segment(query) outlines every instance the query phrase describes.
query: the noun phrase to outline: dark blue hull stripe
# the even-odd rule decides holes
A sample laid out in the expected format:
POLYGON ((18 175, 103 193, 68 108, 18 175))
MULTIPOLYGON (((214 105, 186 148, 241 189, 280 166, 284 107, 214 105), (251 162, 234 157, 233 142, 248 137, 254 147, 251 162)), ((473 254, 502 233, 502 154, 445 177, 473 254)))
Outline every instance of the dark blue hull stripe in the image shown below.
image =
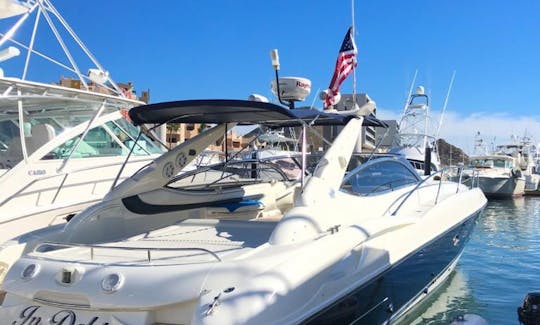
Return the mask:
POLYGON ((306 324, 384 324, 399 318, 414 300, 422 295, 427 296, 427 289, 442 275, 461 253, 472 232, 476 220, 483 210, 482 208, 454 227, 407 256, 383 273, 374 278, 369 282, 357 288, 331 305, 301 323, 306 324))

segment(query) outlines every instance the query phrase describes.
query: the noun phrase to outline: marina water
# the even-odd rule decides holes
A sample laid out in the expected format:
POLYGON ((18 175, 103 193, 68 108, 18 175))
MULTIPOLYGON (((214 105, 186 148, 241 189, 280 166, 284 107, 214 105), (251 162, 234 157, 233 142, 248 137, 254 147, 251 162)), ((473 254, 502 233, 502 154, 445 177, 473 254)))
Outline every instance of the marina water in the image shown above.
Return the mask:
POLYGON ((482 217, 478 219, 476 227, 456 269, 447 282, 409 318, 411 324, 450 324, 458 315, 469 314, 479 315, 492 324, 519 324, 516 310, 522 303, 526 292, 540 291, 540 197, 525 197, 509 200, 489 201, 482 217))

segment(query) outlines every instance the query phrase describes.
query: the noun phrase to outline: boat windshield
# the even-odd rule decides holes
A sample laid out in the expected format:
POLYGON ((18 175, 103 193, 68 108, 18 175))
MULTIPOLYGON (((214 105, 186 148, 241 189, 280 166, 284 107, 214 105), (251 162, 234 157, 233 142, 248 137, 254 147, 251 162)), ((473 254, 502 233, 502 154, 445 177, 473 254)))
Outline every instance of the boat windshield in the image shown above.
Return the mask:
POLYGON ((342 190, 348 193, 363 196, 380 194, 395 190, 409 185, 418 183, 420 179, 416 172, 402 163, 388 158, 380 158, 359 166, 348 173, 342 184, 342 190))
MULTIPOLYGON (((17 110, 15 101, 14 107, 10 109, 0 110, 0 169, 10 169, 24 159, 22 141, 23 139, 28 157, 61 134, 91 120, 99 108, 99 103, 86 103, 74 106, 44 105, 38 108, 28 104, 24 112, 23 133, 21 137, 17 110)), ((100 116, 110 115, 108 121, 97 125, 88 131, 87 135, 75 150, 75 146, 83 134, 84 128, 40 158, 44 160, 56 159, 112 156, 123 156, 127 155, 137 137, 139 129, 115 112, 119 111, 117 107, 107 106, 100 116)), ((163 152, 156 145, 145 136, 141 136, 134 150, 134 155, 149 155, 163 152)))
MULTIPOLYGON (((90 129, 83 140, 77 145, 82 134, 70 139, 62 144, 58 146, 42 158, 46 160, 53 159, 64 159, 69 157, 76 158, 102 157, 113 156, 127 156, 134 143, 138 134, 138 129, 122 118, 109 121, 103 124, 90 129)), ((145 135, 141 135, 141 137, 136 144, 132 154, 137 156, 155 154, 159 154, 163 152, 145 135)))
POLYGON ((296 158, 292 157, 272 157, 262 160, 255 159, 235 160, 203 167, 191 172, 184 173, 171 180, 166 186, 172 188, 194 190, 200 190, 212 188, 225 188, 241 186, 256 183, 270 183, 286 181, 296 181, 300 179, 301 173, 301 166, 296 158))

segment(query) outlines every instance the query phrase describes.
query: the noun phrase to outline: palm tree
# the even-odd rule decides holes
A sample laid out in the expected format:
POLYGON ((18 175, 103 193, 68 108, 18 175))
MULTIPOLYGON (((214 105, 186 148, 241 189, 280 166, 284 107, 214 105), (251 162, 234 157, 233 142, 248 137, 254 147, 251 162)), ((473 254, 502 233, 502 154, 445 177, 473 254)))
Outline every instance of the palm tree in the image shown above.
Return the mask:
POLYGON ((179 128, 180 128, 180 124, 176 123, 168 123, 166 127, 168 132, 167 141, 169 144, 169 149, 173 148, 172 147, 172 142, 170 141, 172 137, 172 134, 178 132, 179 128))

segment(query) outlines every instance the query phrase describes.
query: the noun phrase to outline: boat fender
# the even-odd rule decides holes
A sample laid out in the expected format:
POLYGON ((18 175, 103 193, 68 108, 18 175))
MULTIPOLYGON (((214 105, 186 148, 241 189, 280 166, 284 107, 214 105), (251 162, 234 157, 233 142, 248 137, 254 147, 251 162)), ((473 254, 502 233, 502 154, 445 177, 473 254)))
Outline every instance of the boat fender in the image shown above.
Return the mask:
POLYGON ((465 315, 460 315, 454 318, 450 325, 488 325, 488 323, 485 319, 478 315, 472 314, 463 314, 465 315))

